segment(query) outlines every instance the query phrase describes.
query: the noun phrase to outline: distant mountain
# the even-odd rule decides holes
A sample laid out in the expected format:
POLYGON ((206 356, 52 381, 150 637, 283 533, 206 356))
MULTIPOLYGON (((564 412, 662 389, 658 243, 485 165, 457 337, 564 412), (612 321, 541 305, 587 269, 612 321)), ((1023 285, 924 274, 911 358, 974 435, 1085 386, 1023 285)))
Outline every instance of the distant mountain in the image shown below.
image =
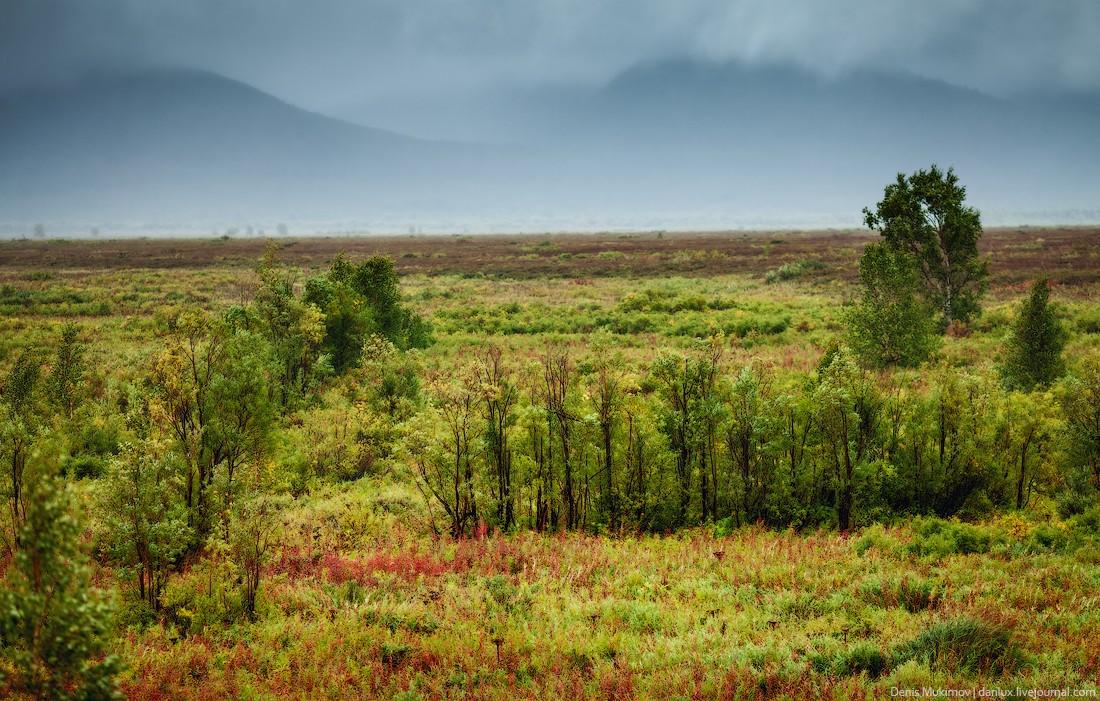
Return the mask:
POLYGON ((268 212, 276 216, 320 216, 379 206, 414 206, 430 199, 434 186, 464 179, 467 165, 493 156, 463 145, 422 141, 385 131, 363 127, 300 109, 239 82, 209 73, 186 70, 163 70, 130 74, 100 75, 46 89, 0 97, 0 218, 44 217, 201 219, 268 212))
POLYGON ((199 71, 173 70, 94 76, 50 89, 0 96, 0 223, 45 221, 162 223, 311 221, 403 230, 406 224, 427 221, 429 229, 458 230, 633 227, 643 228, 858 224, 861 207, 874 203, 893 174, 936 163, 956 167, 974 203, 1000 222, 1070 219, 1100 217, 1100 100, 1094 96, 1036 95, 1005 99, 914 76, 859 71, 829 79, 792 67, 672 60, 632 67, 602 86, 521 90, 480 104, 415 104, 418 119, 402 119, 400 108, 387 113, 384 124, 417 130, 433 119, 478 121, 436 133, 500 135, 498 146, 417 139, 308 112, 236 81, 199 71))
POLYGON ((670 184, 684 177, 716 192, 729 185, 745 187, 748 200, 829 209, 828 204, 867 203, 894 173, 933 164, 954 165, 979 199, 994 207, 1045 208, 1100 206, 1100 99, 1052 95, 1000 99, 942 82, 906 75, 859 72, 828 79, 797 68, 676 60, 633 67, 613 79, 578 108, 561 116, 551 138, 562 144, 585 144, 584 153, 628 159, 638 169, 650 168, 668 174, 670 184))

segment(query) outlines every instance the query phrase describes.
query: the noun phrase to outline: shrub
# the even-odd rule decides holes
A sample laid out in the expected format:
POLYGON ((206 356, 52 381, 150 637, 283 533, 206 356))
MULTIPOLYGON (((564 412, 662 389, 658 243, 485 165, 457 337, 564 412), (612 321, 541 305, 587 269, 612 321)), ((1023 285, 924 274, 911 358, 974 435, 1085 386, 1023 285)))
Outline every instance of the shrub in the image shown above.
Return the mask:
POLYGON ((1090 334, 1100 334, 1100 310, 1093 308, 1080 313, 1076 321, 1077 328, 1081 333, 1090 334))
POLYGON ((942 594, 938 586, 932 580, 905 577, 899 583, 897 589, 897 601, 907 610, 915 613, 935 606, 936 602, 942 594))
POLYGON ((876 646, 868 641, 857 644, 849 650, 838 655, 834 664, 834 670, 839 675, 853 675, 865 673, 872 678, 879 678, 888 666, 888 657, 876 646))
POLYGON ((856 542, 854 546, 855 552, 859 555, 863 556, 868 551, 873 548, 880 551, 890 553, 898 551, 900 546, 897 540, 888 534, 884 526, 880 524, 874 524, 864 530, 862 535, 856 542))
POLYGON ((146 600, 141 598, 127 598, 116 608, 114 624, 120 630, 125 630, 129 628, 143 630, 157 621, 156 613, 146 600))
POLYGON ((897 647, 892 655, 896 664, 915 660, 929 665, 933 670, 945 669, 951 672, 965 673, 1000 674, 1016 670, 1024 665, 1024 655, 1008 629, 1002 626, 970 618, 959 618, 934 624, 914 639, 897 647))
POLYGON ((1084 534, 1094 537, 1100 536, 1100 506, 1095 506, 1070 520, 1070 524, 1072 528, 1084 534))
POLYGON ((715 522, 713 528, 713 535, 718 538, 727 537, 733 534, 736 529, 736 525, 732 516, 728 516, 715 522))
POLYGON ((167 621, 174 625, 181 634, 187 635, 200 633, 211 625, 229 625, 245 618, 245 610, 239 588, 234 585, 235 579, 231 563, 207 559, 186 573, 169 580, 162 593, 161 600, 167 621))
POLYGON ((796 279, 801 277, 808 272, 821 270, 825 268, 825 264, 820 261, 803 259, 784 264, 774 269, 767 272, 765 276, 765 281, 770 284, 796 279))
POLYGON ((104 656, 110 612, 99 592, 91 586, 91 575, 79 543, 80 526, 69 512, 68 493, 60 481, 50 477, 43 477, 28 484, 28 504, 25 520, 19 531, 19 547, 7 565, 0 587, 0 694, 13 693, 18 697, 41 699, 107 699, 116 697, 116 675, 119 665, 115 656, 104 656))
POLYGON ((942 590, 934 581, 915 577, 906 576, 884 582, 877 578, 869 578, 862 583, 859 590, 860 597, 869 603, 883 608, 900 607, 914 613, 934 607, 942 596, 942 590))
POLYGON ((884 686, 902 689, 917 689, 933 685, 933 675, 927 666, 915 660, 910 660, 894 668, 889 678, 885 681, 884 686))
POLYGON ((1069 534, 1066 530, 1047 524, 1041 524, 1030 533, 1027 543, 1028 549, 1033 552, 1054 551, 1063 551, 1069 542, 1069 534))
POLYGON ((914 538, 907 549, 914 555, 942 557, 958 554, 976 554, 987 553, 996 545, 1004 543, 1005 539, 1004 535, 992 527, 953 522, 935 518, 925 518, 914 521, 914 538))
POLYGON ((1065 367, 1061 355, 1067 339, 1067 335, 1060 320, 1049 303, 1049 288, 1046 280, 1039 280, 1033 285, 1029 297, 1020 310, 1013 332, 1006 343, 1004 363, 1001 370, 1007 386, 1027 390, 1047 386, 1063 374, 1065 367))
POLYGON ((894 365, 905 366, 916 366, 931 356, 938 346, 939 340, 936 331, 934 312, 922 295, 920 276, 913 261, 906 255, 896 251, 883 244, 870 244, 866 248, 859 264, 862 292, 860 300, 847 311, 846 318, 850 331, 850 341, 854 349, 867 364, 877 367, 894 365))

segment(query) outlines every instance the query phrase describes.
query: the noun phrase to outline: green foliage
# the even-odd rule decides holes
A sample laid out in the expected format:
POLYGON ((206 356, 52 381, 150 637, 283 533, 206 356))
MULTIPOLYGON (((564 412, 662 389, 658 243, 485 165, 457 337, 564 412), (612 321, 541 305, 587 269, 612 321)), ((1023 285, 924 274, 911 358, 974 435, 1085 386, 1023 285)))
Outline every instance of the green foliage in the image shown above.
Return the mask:
MULTIPOLYGON (((276 457, 292 476, 292 492, 299 494, 307 489, 314 479, 345 481, 357 480, 381 467, 397 451, 398 429, 389 417, 378 413, 365 401, 349 407, 337 406, 318 407, 303 417, 298 424, 288 429, 285 435, 289 451, 276 457)), ((331 401, 336 393, 328 393, 324 398, 331 401)))
POLYGON ((247 618, 243 597, 243 591, 235 585, 239 572, 231 560, 225 556, 224 547, 215 543, 210 553, 185 573, 175 576, 167 583, 161 596, 162 612, 167 622, 184 636, 201 634, 212 626, 231 625, 247 618))
POLYGON ((22 525, 26 518, 29 497, 27 492, 28 474, 28 461, 36 442, 44 432, 40 388, 41 365, 37 355, 33 350, 25 350, 17 358, 4 383, 2 399, 0 403, 0 459, 5 467, 2 491, 6 504, 3 537, 6 550, 11 554, 17 546, 22 525))
POLYGON ((160 594, 178 558, 192 541, 193 534, 188 524, 186 505, 182 497, 185 468, 177 458, 166 451, 163 445, 153 441, 147 441, 139 445, 127 444, 112 462, 100 489, 100 510, 105 520, 101 544, 111 561, 120 567, 120 571, 132 573, 137 585, 137 594, 154 612, 160 608, 160 594))
POLYGON ((1067 380, 1060 389, 1060 404, 1065 423, 1061 437, 1066 459, 1064 468, 1065 488, 1062 497, 1063 515, 1068 516, 1084 511, 1094 504, 1100 488, 1100 354, 1093 353, 1082 360, 1078 368, 1067 380))
POLYGON ((111 458, 119 452, 125 428, 123 418, 113 413, 102 414, 98 412, 81 415, 79 420, 70 428, 69 439, 69 455, 62 460, 62 470, 68 475, 78 479, 97 478, 103 476, 111 458))
POLYGON ((327 277, 317 277, 307 281, 302 302, 314 305, 324 313, 325 333, 323 348, 328 355, 336 372, 340 374, 358 363, 364 341, 372 326, 370 313, 363 300, 346 284, 335 283, 327 277))
POLYGON ((896 664, 914 660, 922 662, 934 669, 985 675, 993 674, 998 675, 1017 669, 1025 664, 1025 656, 1009 630, 999 625, 972 618, 957 618, 934 624, 911 641, 897 647, 892 655, 896 664))
POLYGON ((766 273, 765 280, 768 284, 793 280, 803 277, 809 272, 823 270, 826 266, 821 261, 804 259, 786 263, 766 273))
POLYGON ((431 342, 431 327, 418 315, 402 304, 398 277, 391 259, 375 256, 355 265, 342 255, 334 260, 328 274, 308 280, 302 302, 316 306, 324 313, 325 333, 323 347, 330 357, 335 371, 341 373, 359 364, 365 342, 371 334, 380 335, 399 349, 426 348, 431 342))
POLYGON ((242 574, 243 581, 241 599, 244 611, 251 619, 256 617, 256 604, 263 573, 280 524, 279 514, 286 506, 284 501, 261 492, 245 500, 239 500, 235 506, 229 541, 229 552, 242 574))
POLYGON ((720 359, 722 354, 722 338, 713 336, 707 343, 698 342, 691 355, 663 353, 656 358, 651 369, 652 378, 659 387, 663 403, 663 430, 670 446, 675 453, 676 477, 678 500, 677 523, 682 526, 688 522, 688 512, 692 499, 692 480, 696 480, 699 487, 700 519, 705 522, 716 516, 716 474, 714 462, 706 462, 713 456, 712 447, 717 438, 717 429, 720 407, 717 395, 720 359))
POLYGON ((863 582, 859 591, 861 598, 875 605, 886 608, 893 607, 901 607, 913 614, 936 606, 943 595, 942 588, 931 580, 906 575, 901 577, 890 578, 884 581, 876 577, 863 582))
POLYGON ((917 267, 910 256, 886 245, 873 243, 867 246, 860 261, 861 298, 849 310, 847 316, 850 343, 859 356, 872 366, 881 367, 892 365, 915 366, 928 359, 938 346, 933 311, 925 301, 917 267))
POLYGON ((865 529, 854 545, 854 551, 861 556, 873 549, 883 553, 895 553, 901 549, 900 544, 895 537, 888 533, 882 524, 878 523, 865 529))
POLYGON ((32 349, 22 351, 12 366, 2 387, 2 397, 4 402, 13 414, 20 416, 26 416, 33 407, 34 392, 40 378, 42 365, 37 352, 32 349))
POLYGON ((243 464, 254 464, 264 457, 278 408, 297 395, 298 380, 287 380, 285 358, 280 360, 278 347, 267 344, 263 336, 229 322, 206 315, 185 314, 177 318, 165 349, 154 357, 147 382, 150 389, 150 410, 154 419, 171 439, 185 467, 183 478, 190 524, 194 525, 199 540, 209 532, 219 512, 224 512, 231 500, 235 473, 243 464), (214 483, 224 473, 221 504, 213 496, 214 483))
POLYGON ((877 446, 881 401, 877 390, 870 378, 856 364, 847 346, 839 346, 822 359, 812 396, 816 411, 816 422, 826 456, 825 469, 831 473, 832 486, 836 501, 838 527, 844 532, 852 525, 853 498, 857 476, 872 458, 877 446))
POLYGON ((738 521, 744 523, 764 522, 774 525, 790 523, 798 506, 790 493, 789 474, 780 469, 785 447, 781 438, 784 429, 782 401, 775 396, 770 375, 756 366, 743 367, 732 380, 725 395, 727 399, 724 427, 725 446, 735 467, 736 485, 733 495, 734 512, 738 521))
POLYGON ((227 319, 232 329, 243 328, 254 330, 265 343, 276 370, 275 386, 282 406, 288 407, 300 402, 317 386, 331 368, 329 362, 322 356, 321 349, 325 334, 324 313, 313 304, 303 301, 295 296, 293 279, 274 265, 273 259, 268 257, 260 269, 261 285, 251 305, 246 309, 232 310, 227 319))
MULTIPOLYGON (((119 649, 133 670, 125 679, 127 694, 224 697, 311 694, 320 698, 402 693, 494 699, 539 697, 565 689, 580 698, 875 695, 898 681, 1085 685, 1092 679, 1094 565, 1100 563, 1096 413, 1100 363, 1079 352, 1068 377, 1043 393, 1006 391, 985 362, 1010 322, 1003 305, 944 343, 939 365, 909 370, 900 354, 858 365, 875 355, 844 330, 840 301, 852 289, 846 280, 765 285, 757 272, 661 280, 589 277, 525 280, 449 275, 405 279, 414 292, 403 303, 389 265, 361 266, 342 260, 320 278, 268 264, 253 300, 227 312, 216 305, 230 290, 249 300, 253 283, 232 266, 103 274, 86 303, 103 296, 127 313, 83 322, 81 335, 101 340, 85 353, 71 415, 49 390, 54 351, 41 355, 58 331, 27 316, 61 309, 38 300, 69 295, 47 279, 18 318, 0 318, 0 444, 6 522, 19 523, 35 473, 58 462, 72 476, 100 566, 95 579, 117 589, 119 649), (1036 652, 1035 671, 995 660, 982 636, 944 616, 982 620, 992 614, 1012 624, 1010 645, 1036 652), (439 342, 422 351, 385 336, 374 309, 400 334, 402 306, 438 323, 439 342), (830 532, 860 528, 851 539, 830 532)), ((868 248, 865 296, 901 319, 882 326, 909 331, 926 289, 918 258, 883 243, 868 248)), ((1067 302, 1071 320, 1089 319, 1086 303, 1067 302)), ((1090 338, 1078 334, 1069 347, 1083 349, 1090 338)))
POLYGON ((72 418, 74 412, 81 399, 81 393, 84 380, 85 365, 84 360, 84 347, 78 338, 79 328, 73 324, 66 324, 63 329, 51 370, 46 380, 47 392, 49 397, 62 411, 68 418, 72 418))
POLYGON ((1067 334, 1057 314, 1049 303, 1049 286, 1044 278, 1033 283, 1028 299, 1020 309, 1012 333, 1006 343, 1002 374, 1008 386, 1027 390, 1049 386, 1064 373, 1065 368, 1062 354, 1067 338, 1067 334))
POLYGON ((979 300, 985 289, 987 272, 985 264, 978 255, 977 244, 982 234, 979 211, 965 205, 966 191, 951 168, 944 172, 934 165, 930 169, 917 171, 909 176, 899 172, 896 181, 885 188, 883 197, 874 210, 864 209, 866 225, 883 236, 887 245, 896 252, 910 257, 920 274, 928 300, 940 312, 942 327, 955 320, 965 322, 979 313, 979 300))
POLYGON ((421 370, 415 355, 401 353, 390 341, 374 335, 366 345, 362 371, 358 375, 364 383, 368 400, 377 411, 389 416, 393 420, 401 420, 413 414, 420 399, 420 382, 421 370))
POLYGON ((887 668, 889 663, 888 657, 875 644, 863 642, 857 644, 848 650, 838 655, 833 668, 837 674, 845 676, 864 673, 873 679, 879 678, 887 668))
POLYGON ((995 545, 1005 543, 1004 535, 993 528, 949 521, 936 518, 918 518, 913 523, 914 537, 908 548, 912 554, 940 558, 951 555, 962 554, 987 554, 995 545))
POLYGON ((58 480, 43 477, 27 485, 30 495, 25 521, 21 528, 20 545, 4 577, 0 600, 0 689, 15 698, 84 699, 110 699, 119 697, 115 679, 120 666, 116 657, 103 655, 110 613, 98 592, 91 588, 85 557, 79 547, 79 527, 69 512, 65 488, 58 480))

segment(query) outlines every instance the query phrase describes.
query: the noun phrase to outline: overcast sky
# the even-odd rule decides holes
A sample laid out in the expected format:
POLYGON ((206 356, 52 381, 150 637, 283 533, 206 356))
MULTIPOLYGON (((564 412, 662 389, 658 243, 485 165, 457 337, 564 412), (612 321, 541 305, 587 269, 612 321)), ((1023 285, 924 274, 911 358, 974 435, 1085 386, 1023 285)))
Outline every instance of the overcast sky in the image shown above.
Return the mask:
POLYGON ((248 82, 299 104, 322 110, 354 102, 552 84, 595 84, 636 63, 674 56, 793 63, 829 74, 864 67, 907 71, 1001 94, 1040 88, 1100 91, 1100 0, 671 0, 0 0, 0 89, 22 86, 105 66, 177 65, 208 69, 248 82))

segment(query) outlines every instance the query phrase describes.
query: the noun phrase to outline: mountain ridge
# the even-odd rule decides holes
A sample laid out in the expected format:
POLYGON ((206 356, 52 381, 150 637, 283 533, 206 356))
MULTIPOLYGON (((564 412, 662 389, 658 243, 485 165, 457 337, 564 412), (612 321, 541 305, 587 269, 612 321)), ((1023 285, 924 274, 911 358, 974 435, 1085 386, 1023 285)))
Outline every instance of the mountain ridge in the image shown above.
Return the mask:
POLYGON ((745 221, 796 211, 855 216, 897 172, 937 163, 956 166, 979 206, 1036 210, 1095 209, 1100 149, 1100 113, 1088 99, 1006 99, 931 79, 863 71, 827 79, 793 66, 754 66, 678 59, 630 67, 601 85, 518 106, 513 117, 529 127, 526 139, 507 145, 422 139, 301 108, 240 81, 197 69, 177 68, 100 74, 34 91, 0 95, 0 221, 157 219, 183 222, 245 219, 406 220, 432 216, 461 228, 470 222, 525 221, 568 213, 591 220, 606 213, 642 226, 693 211, 729 212, 745 221))

